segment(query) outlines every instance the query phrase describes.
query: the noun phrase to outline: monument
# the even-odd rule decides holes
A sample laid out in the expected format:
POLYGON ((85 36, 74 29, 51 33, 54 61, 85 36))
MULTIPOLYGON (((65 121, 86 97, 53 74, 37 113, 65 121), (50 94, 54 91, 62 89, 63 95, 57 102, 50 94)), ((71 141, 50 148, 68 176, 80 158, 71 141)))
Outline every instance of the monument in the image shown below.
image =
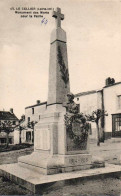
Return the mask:
POLYGON ((52 16, 55 17, 56 25, 56 29, 53 30, 51 34, 50 49, 49 77, 47 108, 45 112, 40 115, 40 121, 36 124, 34 132, 35 134, 34 148, 34 152, 30 155, 19 158, 18 162, 20 166, 29 168, 39 172, 43 174, 52 174, 72 171, 84 169, 88 169, 92 167, 92 157, 88 151, 88 125, 84 116, 78 112, 78 106, 73 102, 74 97, 72 93, 70 93, 69 72, 68 68, 67 47, 66 43, 67 41, 66 37, 66 33, 61 27, 61 22, 64 18, 64 14, 61 14, 61 9, 57 7, 57 10, 53 12, 52 16))
POLYGON ((36 124, 34 132, 35 134, 34 148, 34 152, 30 155, 19 158, 18 162, 20 166, 29 168, 40 173, 45 174, 52 174, 72 171, 84 169, 88 169, 92 167, 92 157, 88 151, 88 125, 85 118, 83 114, 79 114, 77 105, 73 102, 74 96, 70 93, 69 72, 68 68, 67 47, 66 43, 67 41, 66 37, 66 33, 61 27, 61 22, 64 18, 64 14, 61 14, 61 9, 57 7, 57 10, 53 12, 52 16, 55 17, 56 25, 56 29, 53 30, 51 34, 50 49, 49 77, 47 108, 45 112, 40 115, 40 121, 36 124))

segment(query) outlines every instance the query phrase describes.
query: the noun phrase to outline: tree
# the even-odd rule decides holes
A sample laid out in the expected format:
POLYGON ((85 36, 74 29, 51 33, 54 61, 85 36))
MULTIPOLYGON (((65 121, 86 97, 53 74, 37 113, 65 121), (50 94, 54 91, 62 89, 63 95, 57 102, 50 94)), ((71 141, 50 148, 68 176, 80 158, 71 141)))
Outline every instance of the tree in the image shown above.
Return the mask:
POLYGON ((19 123, 16 128, 19 132, 19 144, 21 144, 22 143, 21 138, 21 136, 22 130, 26 130, 28 128, 26 126, 21 124, 21 121, 19 121, 19 123))
POLYGON ((13 126, 13 122, 11 121, 3 121, 5 122, 1 122, 0 128, 0 132, 2 132, 2 131, 6 133, 6 146, 8 149, 9 143, 9 136, 10 132, 13 132, 15 127, 13 126))
POLYGON ((95 122, 96 124, 98 138, 97 139, 97 145, 100 146, 100 136, 99 121, 100 119, 105 116, 108 116, 107 112, 103 110, 99 109, 98 109, 94 111, 93 110, 92 115, 86 115, 88 121, 95 122))
MULTIPOLYGON (((38 121, 32 121, 30 122, 29 120, 27 127, 32 129, 34 132, 34 127, 37 122, 38 121)), ((34 142, 34 135, 33 133, 32 142, 34 142)))
POLYGON ((27 126, 22 123, 25 121, 25 117, 24 113, 21 117, 21 119, 19 121, 17 127, 16 125, 16 130, 20 131, 19 132, 19 144, 23 143, 22 142, 21 140, 21 136, 22 130, 28 129, 27 128, 27 126))

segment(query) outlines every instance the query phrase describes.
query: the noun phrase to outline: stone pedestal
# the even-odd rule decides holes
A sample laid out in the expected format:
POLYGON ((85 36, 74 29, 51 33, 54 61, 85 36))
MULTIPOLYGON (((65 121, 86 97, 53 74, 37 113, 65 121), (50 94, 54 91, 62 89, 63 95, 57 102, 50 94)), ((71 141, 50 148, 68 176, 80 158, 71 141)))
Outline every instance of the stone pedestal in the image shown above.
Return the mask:
MULTIPOLYGON (((91 162, 92 158, 90 154, 88 154, 88 149, 82 150, 73 150, 69 151, 68 148, 69 143, 67 142, 69 138, 66 128, 64 120, 64 116, 66 112, 64 106, 63 108, 60 104, 58 110, 62 112, 54 112, 48 113, 49 109, 46 112, 40 116, 40 120, 38 124, 35 127, 35 140, 34 151, 31 155, 20 157, 18 161, 20 166, 26 167, 43 174, 52 174, 66 172, 79 170, 84 169, 88 169, 92 166, 91 162)), ((50 110, 52 111, 52 105, 50 110)), ((54 106, 53 110, 55 108, 55 104, 54 106)))

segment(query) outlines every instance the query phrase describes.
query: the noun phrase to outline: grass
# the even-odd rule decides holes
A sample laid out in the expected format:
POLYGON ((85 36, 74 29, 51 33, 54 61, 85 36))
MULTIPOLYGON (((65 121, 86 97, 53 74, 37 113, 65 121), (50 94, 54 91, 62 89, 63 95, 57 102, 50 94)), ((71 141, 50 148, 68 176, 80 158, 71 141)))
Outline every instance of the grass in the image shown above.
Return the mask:
POLYGON ((7 149, 6 145, 0 145, 0 152, 5 152, 17 150, 23 149, 33 146, 33 144, 23 143, 21 144, 9 145, 7 149))

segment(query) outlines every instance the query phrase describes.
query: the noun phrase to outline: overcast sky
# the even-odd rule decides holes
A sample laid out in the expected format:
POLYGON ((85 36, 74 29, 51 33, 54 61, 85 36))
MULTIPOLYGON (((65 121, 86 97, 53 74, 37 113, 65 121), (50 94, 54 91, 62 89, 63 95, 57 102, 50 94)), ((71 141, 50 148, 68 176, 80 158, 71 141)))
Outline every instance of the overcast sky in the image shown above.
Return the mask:
POLYGON ((10 10, 11 7, 26 7, 53 8, 60 7, 62 12, 65 16, 65 20, 61 23, 63 28, 67 34, 67 41, 68 59, 70 78, 71 92, 75 93, 102 88, 105 84, 105 79, 110 76, 115 78, 116 82, 121 81, 121 1, 102 1, 68 0, 7 0, 3 1, 0 1, 0 73, 0 109, 9 110, 9 108, 14 108, 15 113, 19 118, 24 112, 24 107, 35 104, 36 100, 47 101, 48 83, 49 55, 50 45, 50 36, 51 32, 55 27, 55 19, 51 17, 51 13, 43 16, 49 21, 46 25, 41 23, 42 18, 21 18, 20 15, 15 14, 14 11, 10 10))

